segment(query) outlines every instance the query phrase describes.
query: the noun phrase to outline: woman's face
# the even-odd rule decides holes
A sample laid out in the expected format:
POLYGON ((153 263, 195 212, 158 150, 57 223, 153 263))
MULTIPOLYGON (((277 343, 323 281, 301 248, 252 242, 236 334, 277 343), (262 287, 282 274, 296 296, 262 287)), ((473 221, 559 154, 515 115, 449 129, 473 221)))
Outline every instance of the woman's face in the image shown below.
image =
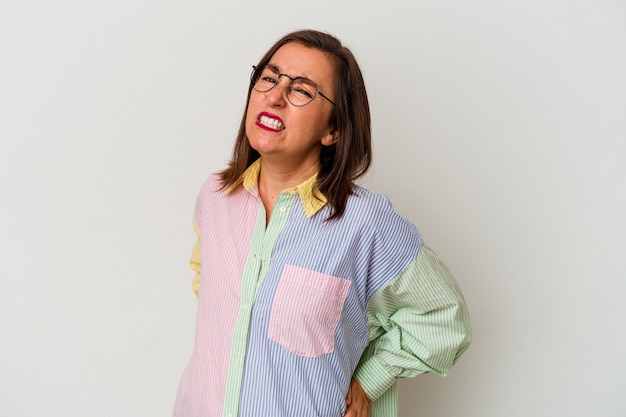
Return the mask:
MULTIPOLYGON (((304 166, 319 165, 319 157, 322 146, 332 145, 338 136, 329 122, 334 105, 318 94, 309 104, 299 107, 292 105, 287 98, 287 87, 291 80, 283 75, 271 90, 265 92, 251 91, 246 118, 246 133, 251 147, 258 151, 264 159, 290 164, 295 167, 304 166)), ((335 84, 334 79, 335 66, 325 53, 298 43, 289 43, 279 48, 268 63, 279 72, 293 78, 302 77, 313 81, 321 92, 334 101, 335 84)))

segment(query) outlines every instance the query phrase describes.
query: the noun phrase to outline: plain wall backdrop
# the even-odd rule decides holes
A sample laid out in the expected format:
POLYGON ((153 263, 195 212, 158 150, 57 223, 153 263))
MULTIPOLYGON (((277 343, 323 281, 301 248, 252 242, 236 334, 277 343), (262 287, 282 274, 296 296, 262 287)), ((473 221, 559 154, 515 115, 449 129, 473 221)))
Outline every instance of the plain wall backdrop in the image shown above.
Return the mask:
POLYGON ((241 116, 251 67, 272 43, 288 31, 310 27, 336 34, 355 52, 363 70, 370 96, 375 146, 375 166, 362 184, 389 197, 398 211, 414 223, 455 274, 467 300, 474 326, 474 342, 447 379, 426 375, 401 383, 401 417, 442 417, 626 416, 626 283, 624 272, 626 221, 626 4, 623 0, 411 1, 230 2, 153 0, 0 0, 0 417, 170 417, 178 381, 192 350, 196 304, 188 261, 194 241, 191 220, 196 193, 206 177, 226 164, 241 116))

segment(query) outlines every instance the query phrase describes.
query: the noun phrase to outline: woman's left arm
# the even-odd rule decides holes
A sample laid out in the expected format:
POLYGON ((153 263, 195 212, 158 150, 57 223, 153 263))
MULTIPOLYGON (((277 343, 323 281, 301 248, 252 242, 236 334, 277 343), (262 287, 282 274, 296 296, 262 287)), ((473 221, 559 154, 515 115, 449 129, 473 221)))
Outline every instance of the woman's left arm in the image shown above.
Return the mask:
POLYGON ((401 273, 372 295, 368 304, 368 317, 370 342, 354 374, 369 399, 375 400, 388 390, 399 378, 410 377, 429 372, 444 376, 448 374, 458 358, 468 347, 471 340, 471 331, 468 314, 462 294, 449 270, 428 246, 423 245, 414 259, 401 273))
POLYGON ((356 379, 352 378, 346 398, 346 411, 343 417, 370 417, 371 401, 367 396, 360 384, 356 379))

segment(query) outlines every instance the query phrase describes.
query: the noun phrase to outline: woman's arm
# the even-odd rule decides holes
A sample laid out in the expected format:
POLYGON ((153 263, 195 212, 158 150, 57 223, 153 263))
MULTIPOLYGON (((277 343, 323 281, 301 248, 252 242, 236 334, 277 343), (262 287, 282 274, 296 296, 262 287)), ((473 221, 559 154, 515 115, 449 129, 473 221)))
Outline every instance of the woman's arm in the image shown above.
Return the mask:
POLYGON ((354 378, 358 380, 364 391, 371 400, 376 400, 395 383, 398 378, 415 376, 419 374, 429 372, 441 375, 447 375, 458 358, 468 347, 471 340, 471 331, 468 314, 462 294, 449 270, 429 247, 423 245, 413 261, 395 278, 373 294, 368 304, 368 318, 370 343, 355 372, 354 378))
POLYGON ((190 266, 193 271, 196 271, 192 281, 192 288, 197 297, 199 295, 200 287, 201 256, 201 238, 199 229, 194 218, 193 225, 194 231, 197 237, 197 240, 192 250, 190 261, 190 266))

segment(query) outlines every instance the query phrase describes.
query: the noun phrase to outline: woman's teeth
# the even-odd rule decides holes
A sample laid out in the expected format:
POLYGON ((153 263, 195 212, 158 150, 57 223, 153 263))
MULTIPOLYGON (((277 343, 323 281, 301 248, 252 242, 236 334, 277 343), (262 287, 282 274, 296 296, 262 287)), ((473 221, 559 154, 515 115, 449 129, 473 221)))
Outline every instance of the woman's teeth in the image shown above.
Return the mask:
POLYGON ((278 130, 283 130, 284 126, 279 120, 271 118, 267 116, 264 115, 259 118, 259 123, 271 129, 278 130))

